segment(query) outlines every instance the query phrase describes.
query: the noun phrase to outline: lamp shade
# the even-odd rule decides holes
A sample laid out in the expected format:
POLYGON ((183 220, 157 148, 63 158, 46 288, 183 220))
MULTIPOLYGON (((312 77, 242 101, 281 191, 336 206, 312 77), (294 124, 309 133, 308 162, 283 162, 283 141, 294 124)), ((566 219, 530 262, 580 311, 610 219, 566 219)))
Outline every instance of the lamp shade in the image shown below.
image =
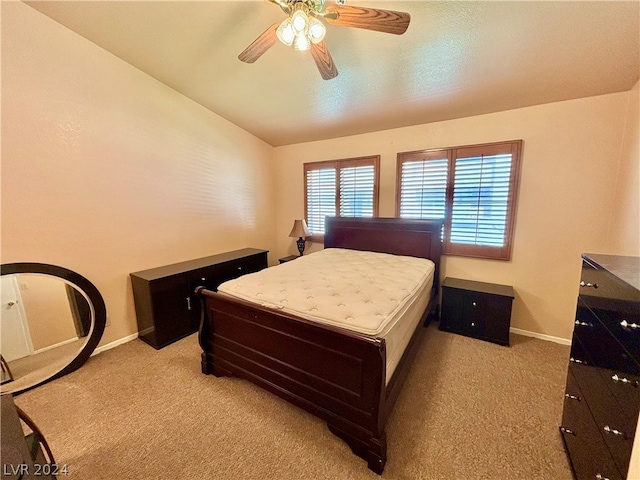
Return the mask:
POLYGON ((288 237, 298 238, 302 237, 302 238, 311 236, 311 233, 308 228, 305 219, 295 220, 293 227, 288 237))

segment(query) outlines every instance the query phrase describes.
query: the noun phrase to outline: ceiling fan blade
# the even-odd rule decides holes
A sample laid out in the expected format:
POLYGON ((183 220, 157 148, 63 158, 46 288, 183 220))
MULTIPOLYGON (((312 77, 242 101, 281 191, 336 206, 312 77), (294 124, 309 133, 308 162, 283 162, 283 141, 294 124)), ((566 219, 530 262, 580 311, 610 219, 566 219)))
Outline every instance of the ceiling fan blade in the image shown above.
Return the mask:
POLYGON ((265 53, 270 47, 274 45, 277 40, 276 30, 280 23, 275 23, 266 30, 238 56, 238 59, 246 63, 253 63, 265 53))
POLYGON ((338 75, 338 71, 329 52, 326 42, 322 41, 316 44, 311 43, 311 54, 321 75, 324 80, 328 80, 334 78, 338 75))
POLYGON ((401 35, 407 30, 410 22, 410 17, 409 13, 360 7, 339 5, 329 5, 325 11, 329 14, 324 16, 328 23, 335 25, 354 27, 401 35))

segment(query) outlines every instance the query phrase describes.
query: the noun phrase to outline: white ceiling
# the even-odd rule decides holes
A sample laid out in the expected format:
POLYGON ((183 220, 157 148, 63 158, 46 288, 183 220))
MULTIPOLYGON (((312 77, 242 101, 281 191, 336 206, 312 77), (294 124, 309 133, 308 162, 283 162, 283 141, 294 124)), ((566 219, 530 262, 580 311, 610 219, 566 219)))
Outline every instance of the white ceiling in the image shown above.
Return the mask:
POLYGON ((309 52, 298 52, 278 42, 253 65, 239 62, 236 56, 269 26, 286 18, 281 9, 268 1, 31 1, 26 3, 141 70, 272 145, 277 146, 444 120, 631 89, 640 77, 640 2, 603 1, 595 2, 516 1, 453 2, 349 0, 348 5, 404 11, 411 14, 411 24, 403 36, 329 25, 325 39, 340 74, 334 80, 322 80, 309 52))

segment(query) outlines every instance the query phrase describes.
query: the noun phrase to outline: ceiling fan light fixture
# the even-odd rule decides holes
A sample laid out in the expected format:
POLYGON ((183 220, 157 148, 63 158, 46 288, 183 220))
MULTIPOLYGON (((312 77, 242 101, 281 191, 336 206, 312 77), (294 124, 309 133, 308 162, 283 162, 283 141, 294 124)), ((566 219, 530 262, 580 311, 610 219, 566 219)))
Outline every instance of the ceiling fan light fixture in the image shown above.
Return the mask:
POLYGON ((290 18, 286 18, 280 25, 276 30, 276 34, 278 38, 283 44, 287 46, 291 46, 294 40, 296 35, 293 28, 292 23, 290 18))
POLYGON ((397 35, 402 35, 407 29, 411 20, 410 13, 363 7, 347 7, 344 0, 335 0, 338 5, 330 5, 325 9, 325 0, 267 0, 279 7, 289 17, 280 23, 274 23, 238 55, 239 60, 248 63, 253 63, 278 41, 299 51, 311 50, 311 55, 323 79, 328 80, 335 78, 338 72, 324 40, 326 29, 324 22, 334 25, 359 28, 397 35))

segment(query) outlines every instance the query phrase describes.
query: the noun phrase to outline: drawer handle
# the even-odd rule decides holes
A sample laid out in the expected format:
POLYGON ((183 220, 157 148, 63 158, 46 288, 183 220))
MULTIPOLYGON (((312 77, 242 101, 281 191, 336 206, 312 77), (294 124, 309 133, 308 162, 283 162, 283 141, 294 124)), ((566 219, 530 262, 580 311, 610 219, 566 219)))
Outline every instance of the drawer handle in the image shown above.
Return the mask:
POLYGON ((598 480, 610 480, 609 478, 604 476, 599 473, 597 474, 596 474, 595 478, 598 480))
POLYGON ((565 394, 565 398, 572 400, 582 401, 581 400, 581 398, 577 396, 569 394, 565 394))
POLYGON ((476 302, 472 302, 472 304, 474 307, 478 305, 477 304, 476 302))
POLYGON ((626 329, 628 328, 634 330, 636 329, 640 329, 640 325, 639 325, 635 323, 629 323, 625 320, 624 320, 620 322, 620 324, 621 326, 626 329))
POLYGON ((574 357, 570 357, 570 362, 574 362, 572 363, 587 365, 587 362, 583 360, 572 358, 574 357))
POLYGON ((620 436, 626 439, 626 436, 624 432, 614 429, 613 429, 607 425, 602 429, 607 433, 612 434, 618 436, 620 436))
POLYGON ((594 325, 590 322, 584 322, 579 320, 575 320, 575 325, 582 326, 594 327, 592 326, 594 325))
POLYGON ((191 310, 191 304, 190 297, 187 297, 187 309, 190 310, 191 310))
POLYGON ((638 381, 632 381, 625 377, 621 377, 616 374, 615 374, 611 377, 614 382, 630 385, 636 387, 638 386, 638 381))
POLYGON ((239 266, 236 268, 240 271, 243 269, 241 268, 243 267, 239 266))
POLYGON ((564 433, 569 434, 575 436, 576 436, 576 433, 573 431, 569 429, 562 427, 560 427, 561 432, 564 433))
POLYGON ((587 282, 581 281, 580 284, 581 287, 596 288, 596 289, 598 288, 598 284, 596 283, 587 282))

